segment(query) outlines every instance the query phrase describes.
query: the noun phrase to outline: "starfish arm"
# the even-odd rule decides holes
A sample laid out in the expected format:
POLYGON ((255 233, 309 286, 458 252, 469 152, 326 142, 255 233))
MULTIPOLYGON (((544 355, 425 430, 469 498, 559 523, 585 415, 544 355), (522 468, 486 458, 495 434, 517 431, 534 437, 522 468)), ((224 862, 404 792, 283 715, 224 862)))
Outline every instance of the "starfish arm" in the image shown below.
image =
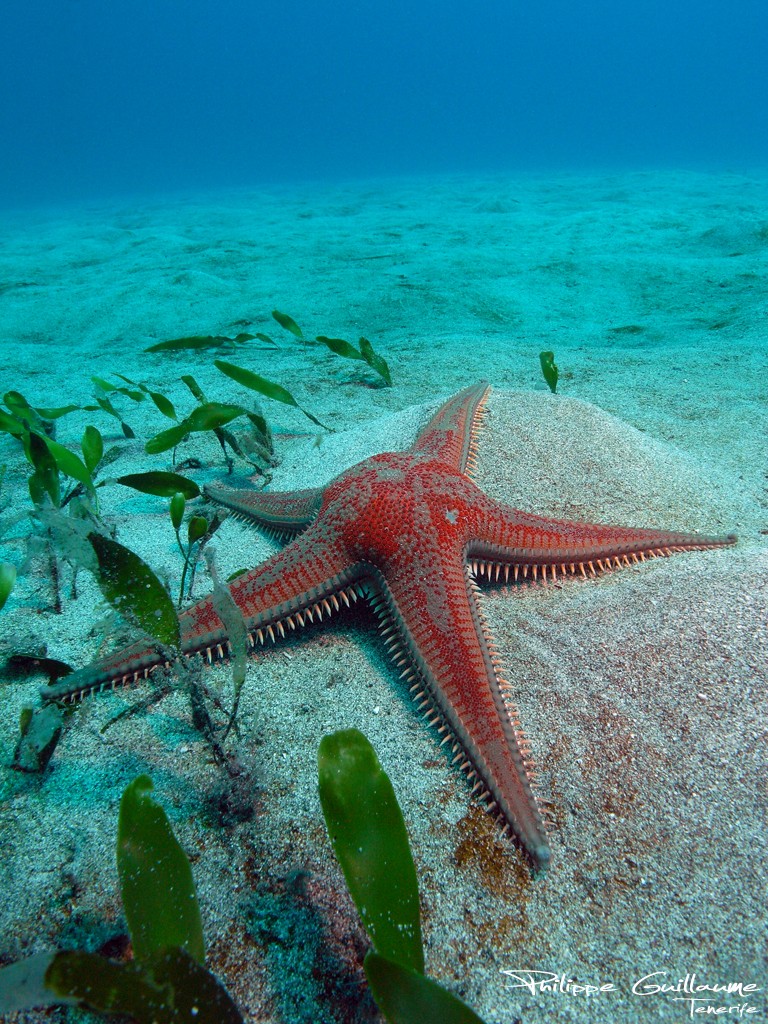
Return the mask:
POLYGON ((313 488, 282 492, 269 492, 244 488, 240 489, 208 484, 204 489, 205 495, 215 503, 231 509, 236 515, 249 521, 268 528, 281 535, 292 535, 306 528, 315 518, 322 502, 323 488, 313 488))
POLYGON ((444 552, 428 574, 416 573, 410 565, 372 578, 376 591, 371 603, 381 618, 385 637, 414 694, 441 732, 454 739, 455 760, 459 760, 501 824, 514 833, 536 869, 545 871, 550 857, 543 814, 533 788, 531 752, 509 694, 509 686, 500 673, 498 658, 479 604, 479 592, 463 562, 460 549, 451 554, 444 552))
POLYGON ((487 498, 484 507, 480 512, 467 553, 475 575, 484 574, 505 579, 539 575, 556 577, 558 573, 595 574, 596 570, 628 565, 656 556, 689 550, 699 550, 728 546, 736 542, 735 535, 711 536, 671 531, 559 520, 523 512, 487 498))
POLYGON ((458 393, 446 402, 419 433, 413 445, 413 451, 422 453, 471 476, 475 463, 477 437, 485 405, 490 389, 484 381, 458 393))
MULTIPOLYGON (((329 543, 319 530, 310 528, 265 562, 234 580, 228 588, 244 619, 250 648, 275 640, 309 621, 326 616, 357 599, 361 591, 360 580, 364 574, 362 566, 348 563, 340 546, 329 543)), ((58 683, 40 690, 44 700, 72 701, 101 690, 139 682, 159 667, 168 665, 174 653, 147 639, 120 649, 103 659, 66 677, 58 683)), ((215 594, 194 603, 179 616, 181 631, 180 653, 187 656, 200 652, 210 661, 229 652, 230 646, 225 628, 217 612, 215 594)))

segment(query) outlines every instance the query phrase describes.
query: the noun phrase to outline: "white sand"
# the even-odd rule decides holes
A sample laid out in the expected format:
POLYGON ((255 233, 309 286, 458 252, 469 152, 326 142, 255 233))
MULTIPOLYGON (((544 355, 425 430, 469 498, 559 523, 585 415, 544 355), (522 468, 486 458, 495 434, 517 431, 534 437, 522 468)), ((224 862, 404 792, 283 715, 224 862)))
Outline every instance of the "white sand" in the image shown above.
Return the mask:
MULTIPOLYGON (((151 342, 188 333, 235 334, 243 318, 277 339, 280 349, 241 350, 230 357, 291 388, 300 402, 341 430, 316 444, 314 427, 291 408, 268 407, 277 428, 305 436, 279 438, 275 488, 322 482, 369 453, 406 445, 439 399, 482 376, 494 383, 476 480, 491 494, 529 511, 611 522, 740 534, 736 549, 680 555, 601 578, 490 592, 484 603, 557 817, 551 874, 533 884, 515 849, 500 840, 414 711, 366 614, 347 616, 250 662, 238 749, 251 770, 258 813, 252 822, 220 828, 208 804, 222 782, 180 693, 101 735, 100 727, 142 692, 89 699, 77 713, 42 781, 0 769, 0 956, 7 961, 39 949, 100 943, 122 929, 113 851, 118 799, 128 780, 147 770, 195 867, 211 960, 250 1021, 363 1020, 373 1015, 355 972, 366 945, 327 842, 316 793, 316 749, 322 735, 338 727, 359 726, 372 740, 401 800, 419 871, 429 971, 463 996, 489 1022, 587 1021, 612 1023, 688 1020, 689 1003, 631 994, 632 982, 659 970, 673 982, 694 971, 705 984, 754 983, 764 990, 752 1000, 765 1012, 766 621, 766 286, 768 181, 732 176, 638 174, 612 178, 417 181, 187 198, 7 217, 0 263, 3 390, 16 387, 38 406, 88 399, 90 374, 124 373, 167 391, 184 411, 190 407, 178 375, 192 371, 212 398, 242 401, 247 395, 211 368, 212 357, 141 355, 151 342), (362 367, 293 340, 269 319, 274 306, 293 314, 310 335, 367 336, 390 361, 396 386, 369 390, 362 367), (501 969, 546 970, 618 989, 593 998, 507 991, 501 969), (540 349, 553 348, 561 371, 560 395, 549 395, 537 364, 540 349)), ((100 595, 83 574, 80 597, 57 616, 46 614, 47 586, 30 567, 0 618, 6 650, 46 643, 50 655, 84 665, 99 645, 100 595)), ((104 514, 118 525, 119 535, 177 587, 180 570, 164 502, 113 487, 103 489, 104 514)), ((275 546, 231 520, 216 538, 221 574, 254 564, 275 546)), ((35 702, 40 679, 4 682, 0 761, 10 763, 21 706, 35 702)), ((12 443, 2 440, 4 522, 24 504, 24 468, 12 443)), ((121 402, 140 439, 167 426, 159 412, 121 402)), ((61 421, 60 440, 75 441, 89 420, 119 442, 110 420, 93 415, 61 421)), ((200 481, 221 472, 217 448, 197 440, 184 451, 206 462, 200 481)), ((114 466, 114 475, 151 467, 137 439, 114 466)), ((6 532, 0 557, 22 563, 21 523, 6 532)), ((227 685, 226 667, 206 675, 227 685)))

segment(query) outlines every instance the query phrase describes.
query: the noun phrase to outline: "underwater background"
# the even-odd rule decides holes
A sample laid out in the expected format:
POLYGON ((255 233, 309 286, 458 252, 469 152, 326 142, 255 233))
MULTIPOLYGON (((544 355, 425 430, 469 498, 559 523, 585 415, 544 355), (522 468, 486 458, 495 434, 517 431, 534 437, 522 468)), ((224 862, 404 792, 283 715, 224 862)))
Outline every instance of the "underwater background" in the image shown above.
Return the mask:
POLYGON ((327 734, 355 727, 370 739, 402 809, 418 876, 426 972, 491 1024, 677 1024, 698 1008, 732 1019, 767 1020, 768 596, 768 6, 764 2, 510 3, 115 2, 33 0, 5 5, 0 26, 0 900, 0 1022, 97 1021, 98 1014, 21 995, 16 982, 60 950, 85 949, 123 962, 136 939, 114 852, 122 796, 145 773, 192 868, 209 970, 228 991, 246 1024, 357 1024, 382 1020, 362 966, 370 942, 333 851, 318 795, 318 748, 327 734), (551 869, 540 878, 487 813, 412 698, 365 602, 266 645, 247 661, 241 689, 236 664, 187 662, 165 675, 55 709, 39 696, 54 674, 86 666, 136 636, 130 615, 115 613, 86 535, 90 529, 137 554, 172 597, 186 604, 280 551, 278 540, 193 496, 206 484, 289 490, 323 485, 370 454, 407 448, 445 398, 483 379, 491 384, 472 478, 486 494, 529 513, 570 520, 738 536, 735 547, 675 554, 599 575, 482 587, 481 604, 538 767, 540 795, 552 804, 551 869), (178 472, 191 481, 180 530, 168 495, 131 475, 178 472), (204 516, 214 572, 186 530, 204 516), (226 406, 226 437, 209 427, 226 406), (224 734, 238 692, 236 728, 224 734))
POLYGON ((765 59, 768 11, 760 0, 597 2, 585 4, 556 0, 540 5, 494 0, 479 5, 433 0, 306 2, 296 1, 193 0, 180 4, 134 0, 107 5, 91 0, 7 4, 0 41, 0 132, 4 153, 0 168, 0 201, 3 206, 190 188, 420 174, 676 167, 739 171, 765 166, 768 155, 765 59))

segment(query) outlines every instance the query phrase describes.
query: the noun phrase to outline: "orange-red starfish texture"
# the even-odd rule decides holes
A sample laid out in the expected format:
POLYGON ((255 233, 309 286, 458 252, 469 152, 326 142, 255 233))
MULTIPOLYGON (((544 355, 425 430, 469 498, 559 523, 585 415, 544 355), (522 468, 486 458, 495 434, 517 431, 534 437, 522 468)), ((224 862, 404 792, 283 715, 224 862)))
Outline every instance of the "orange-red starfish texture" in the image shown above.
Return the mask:
MULTIPOLYGON (((554 520, 520 511, 487 497, 471 480, 481 414, 489 389, 480 383, 455 395, 441 407, 405 453, 386 453, 364 460, 321 488, 279 493, 209 487, 208 497, 255 522, 292 538, 285 548, 230 584, 231 593, 246 621, 252 646, 275 639, 362 597, 367 598, 381 620, 383 633, 416 697, 473 780, 475 788, 505 830, 514 834, 536 870, 546 869, 550 858, 545 810, 535 794, 530 746, 522 731, 513 697, 481 610, 477 579, 555 578, 558 573, 595 574, 597 570, 629 565, 651 555, 729 545, 736 539, 554 520)), ((163 655, 146 642, 129 647, 43 691, 47 699, 77 699, 92 691, 140 680, 163 662, 163 655)), ((229 640, 210 598, 205 598, 181 614, 182 653, 223 654, 229 640)))

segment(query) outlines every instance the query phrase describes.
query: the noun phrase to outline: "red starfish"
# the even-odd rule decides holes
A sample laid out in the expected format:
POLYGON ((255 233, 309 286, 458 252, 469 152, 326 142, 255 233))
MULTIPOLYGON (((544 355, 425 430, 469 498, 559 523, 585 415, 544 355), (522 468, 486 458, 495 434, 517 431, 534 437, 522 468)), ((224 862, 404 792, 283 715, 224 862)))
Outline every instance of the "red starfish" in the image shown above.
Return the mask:
MULTIPOLYGON (((231 594, 245 618, 252 646, 274 639, 365 595, 380 618, 385 637, 418 700, 453 749, 505 831, 512 831, 537 870, 546 868, 550 858, 544 811, 534 792, 531 754, 479 604, 476 578, 556 577, 558 573, 588 573, 638 562, 647 556, 733 544, 735 537, 707 537, 681 533, 559 521, 522 512, 489 498, 471 481, 479 423, 489 388, 481 383, 452 397, 433 417, 407 452, 376 455, 344 472, 325 487, 280 493, 208 487, 209 497, 253 521, 293 538, 284 549, 230 584, 231 594)), ((76 699, 96 690, 137 681, 164 662, 162 654, 145 643, 129 647, 43 691, 47 699, 76 699)), ((209 597, 182 613, 182 653, 222 654, 229 641, 209 597)))

